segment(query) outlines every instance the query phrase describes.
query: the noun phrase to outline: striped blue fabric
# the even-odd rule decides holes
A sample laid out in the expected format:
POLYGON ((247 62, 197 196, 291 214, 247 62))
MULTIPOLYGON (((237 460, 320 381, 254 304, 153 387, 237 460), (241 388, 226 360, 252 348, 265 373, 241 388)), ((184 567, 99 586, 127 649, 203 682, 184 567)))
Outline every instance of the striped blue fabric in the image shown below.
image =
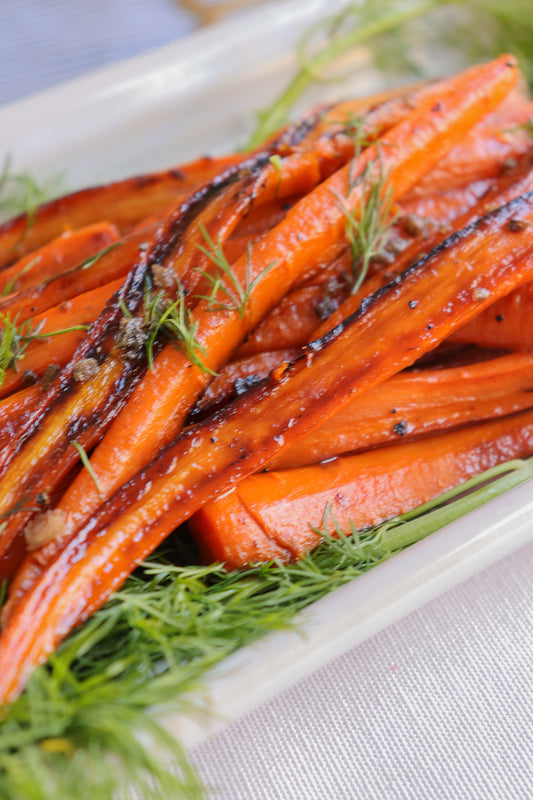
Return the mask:
POLYGON ((196 21, 193 15, 181 9, 175 0, 57 0, 3 0, 0 4, 0 104, 8 103, 61 83, 84 73, 176 40, 194 29, 196 21))

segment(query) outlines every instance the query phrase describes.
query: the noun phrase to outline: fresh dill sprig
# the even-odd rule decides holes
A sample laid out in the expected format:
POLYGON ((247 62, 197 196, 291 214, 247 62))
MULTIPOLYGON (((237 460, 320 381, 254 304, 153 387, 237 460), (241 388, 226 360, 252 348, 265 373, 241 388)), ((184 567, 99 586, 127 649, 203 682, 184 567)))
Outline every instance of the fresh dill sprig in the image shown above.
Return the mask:
POLYGON ((382 160, 379 158, 369 164, 362 176, 349 182, 348 193, 358 184, 362 184, 362 196, 359 210, 356 214, 348 207, 345 199, 336 194, 337 203, 346 217, 345 233, 350 245, 352 261, 352 293, 356 293, 367 276, 371 261, 383 251, 395 218, 391 213, 392 193, 388 184, 382 160))
POLYGON ((327 69, 349 50, 390 31, 397 29, 412 19, 422 16, 439 4, 439 0, 422 0, 408 4, 393 0, 365 0, 361 3, 350 4, 338 14, 327 20, 322 20, 305 35, 299 49, 299 68, 295 76, 267 110, 259 113, 259 121, 247 144, 248 149, 255 148, 286 123, 293 107, 307 89, 319 80, 323 80, 327 69), (314 53, 310 54, 307 49, 317 33, 321 36, 321 43, 314 53))
POLYGON ((202 358, 206 353, 197 336, 198 325, 191 310, 186 307, 185 296, 182 285, 178 281, 178 298, 172 302, 167 299, 162 291, 154 293, 146 289, 144 301, 145 317, 144 322, 145 328, 149 331, 146 341, 146 350, 149 368, 153 370, 153 354, 154 344, 157 338, 164 338, 172 342, 176 348, 182 352, 188 360, 204 372, 214 375, 216 373, 204 364, 202 358))
POLYGON ((509 0, 505 3, 495 0, 385 0, 364 0, 359 3, 349 3, 340 13, 318 22, 303 38, 299 50, 299 65, 295 75, 267 109, 259 113, 258 122, 247 144, 246 149, 254 149, 286 123, 296 103, 317 81, 327 79, 328 71, 351 49, 364 45, 381 74, 395 81, 400 73, 412 72, 424 78, 431 70, 431 66, 416 62, 412 54, 423 49, 430 53, 436 48, 441 52, 444 44, 471 62, 494 57, 503 52, 511 52, 518 58, 519 64, 529 83, 533 84, 533 19, 529 0, 509 0), (450 12, 443 18, 441 9, 450 12))
POLYGON ((505 463, 409 513, 368 531, 342 530, 327 507, 322 527, 324 541, 317 549, 295 564, 266 563, 241 571, 226 572, 220 564, 176 566, 172 540, 136 571, 106 605, 69 636, 46 666, 36 669, 23 696, 4 709, 0 730, 0 797, 26 800, 72 800, 82 782, 90 796, 111 800, 129 786, 139 789, 148 800, 183 800, 205 796, 180 744, 167 733, 148 709, 159 708, 184 714, 203 709, 193 698, 207 670, 231 653, 268 632, 296 626, 294 614, 450 522, 533 476, 533 461, 505 463))
POLYGON ((197 244, 198 249, 217 267, 217 272, 213 274, 204 270, 200 270, 203 277, 211 287, 210 295, 198 295, 199 299, 205 300, 211 310, 222 310, 236 312, 241 319, 244 317, 247 305, 251 294, 264 277, 275 265, 275 261, 265 267, 256 277, 252 279, 251 248, 249 244, 246 253, 246 273, 244 285, 242 284, 225 255, 220 241, 214 242, 205 227, 201 226, 201 231, 207 246, 197 244))
POLYGON ((111 251, 121 244, 119 241, 110 244, 106 246, 93 255, 86 258, 78 267, 78 269, 83 270, 89 269, 91 267, 96 263, 104 256, 111 251))
POLYGON ((18 214, 25 213, 27 218, 26 229, 30 228, 33 222, 36 211, 41 205, 59 194, 62 190, 63 179, 60 175, 42 183, 37 183, 30 173, 26 172, 16 173, 12 171, 11 157, 7 156, 4 161, 0 177, 0 219, 5 219, 18 214))
POLYGON ((29 344, 34 340, 43 339, 76 331, 87 331, 90 327, 86 325, 76 325, 64 329, 42 333, 43 321, 34 328, 31 320, 27 320, 18 325, 17 320, 17 314, 13 320, 6 314, 0 314, 0 368, 0 388, 3 384, 7 371, 10 369, 16 372, 18 363, 23 357, 29 344))
POLYGON ((28 262, 25 266, 21 268, 13 278, 7 282, 4 288, 0 293, 0 297, 5 297, 10 294, 14 292, 17 288, 18 282, 21 277, 32 269, 35 265, 37 261, 37 256, 28 262))
POLYGON ((79 456, 84 468, 86 469, 95 485, 96 488, 99 494, 101 494, 101 488, 97 477, 92 466, 88 455, 84 447, 77 441, 72 441, 71 444, 74 449, 78 452, 79 456))

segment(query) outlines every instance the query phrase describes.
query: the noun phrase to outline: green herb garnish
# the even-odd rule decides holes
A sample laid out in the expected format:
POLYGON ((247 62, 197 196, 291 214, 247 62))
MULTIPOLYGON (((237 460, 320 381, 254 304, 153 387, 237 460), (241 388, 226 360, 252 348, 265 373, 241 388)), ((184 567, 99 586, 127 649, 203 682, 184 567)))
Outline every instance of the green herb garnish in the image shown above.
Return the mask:
POLYGON ((153 294, 148 290, 145 294, 145 327, 149 332, 146 342, 146 350, 149 367, 153 370, 153 352, 154 344, 157 338, 164 338, 173 343, 185 356, 192 363, 204 372, 214 375, 215 373, 203 363, 202 358, 205 354, 205 350, 198 340, 197 333, 198 324, 191 310, 186 307, 185 296, 182 285, 178 282, 178 298, 173 302, 169 301, 161 291, 153 294))
POLYGON ((63 181, 62 177, 56 177, 38 184, 33 177, 27 172, 16 173, 12 172, 11 159, 8 155, 4 160, 4 162, 0 176, 0 220, 6 219, 14 215, 25 213, 27 217, 26 229, 30 228, 33 222, 36 211, 41 205, 61 193, 63 181))
POLYGON ((528 0, 510 0, 506 3, 495 0, 368 0, 358 3, 349 4, 341 12, 316 24, 302 39, 299 50, 299 68, 294 76, 268 109, 259 113, 259 121, 247 144, 248 150, 257 147, 287 122, 296 102, 300 100, 307 90, 321 80, 327 80, 329 72, 348 51, 360 46, 368 47, 368 52, 380 72, 396 82, 400 73, 412 72, 424 77, 424 67, 414 62, 411 54, 423 43, 428 51, 435 49, 442 51, 443 45, 460 51, 470 62, 498 56, 501 52, 511 52, 518 58, 520 66, 529 82, 533 84, 533 17, 528 0), (449 9, 452 13, 444 17, 439 13, 449 9))
MULTIPOLYGON (((188 714, 195 706, 194 693, 208 669, 231 653, 268 632, 294 626, 294 614, 450 522, 533 476, 533 463, 531 459, 501 465, 416 510, 369 531, 338 531, 339 539, 326 535, 323 544, 301 561, 285 566, 274 562, 227 574, 221 566, 177 566, 171 542, 137 570, 109 602, 68 638, 46 666, 36 669, 23 696, 5 709, 0 734, 0 796, 14 800, 73 800, 81 784, 89 796, 110 800, 130 782, 154 800, 205 797, 181 747, 146 710, 153 707, 188 714)), ((327 508, 323 526, 335 530, 337 523, 327 508)))
POLYGON ((78 269, 83 270, 89 269, 91 267, 96 263, 104 256, 122 243, 118 241, 110 244, 103 248, 99 251, 93 255, 88 257, 83 261, 79 264, 78 269))
POLYGON ((81 461, 85 469, 86 469, 95 485, 96 488, 99 494, 101 494, 101 488, 99 484, 98 479, 90 462, 89 457, 84 447, 77 441, 72 441, 71 444, 78 453, 81 461))
POLYGON ((211 293, 207 295, 200 295, 199 299, 205 300, 211 310, 221 310, 237 312, 240 319, 244 316, 249 299, 252 292, 268 272, 275 266, 276 262, 273 262, 266 267, 252 280, 251 275, 251 248, 248 244, 246 255, 246 273, 244 285, 242 285, 225 255, 220 241, 214 242, 205 228, 201 226, 202 233, 208 246, 197 245, 199 250, 204 253, 216 267, 218 271, 214 274, 203 270, 199 270, 211 288, 211 293))
POLYGON ((0 322, 2 326, 0 330, 0 388, 5 380, 6 372, 10 369, 16 372, 18 363, 23 357, 28 346, 32 341, 64 334, 75 331, 87 331, 90 327, 86 325, 76 325, 60 330, 41 333, 43 322, 34 328, 31 320, 27 320, 18 325, 17 316, 12 320, 5 314, 0 314, 0 322))

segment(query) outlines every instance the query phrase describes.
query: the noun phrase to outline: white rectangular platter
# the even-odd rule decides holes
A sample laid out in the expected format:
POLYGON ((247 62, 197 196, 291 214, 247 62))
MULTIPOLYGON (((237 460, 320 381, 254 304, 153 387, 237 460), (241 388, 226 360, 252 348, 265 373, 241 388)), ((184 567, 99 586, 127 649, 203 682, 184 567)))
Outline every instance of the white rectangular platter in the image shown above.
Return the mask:
MULTIPOLYGON (((270 103, 296 67, 295 48, 302 33, 318 20, 340 9, 344 3, 327 0, 292 0, 273 3, 217 27, 194 34, 186 40, 0 109, 0 157, 10 155, 14 171, 27 170, 40 179, 63 173, 68 187, 72 189, 176 164, 198 155, 224 152, 244 143, 257 111, 270 103)), ((533 539, 533 484, 529 482, 435 534, 318 603, 302 615, 299 634, 289 632, 270 636, 228 659, 208 677, 201 698, 209 712, 196 722, 167 714, 164 722, 189 747, 292 683, 423 603, 533 539)), ((350 93, 367 94, 380 88, 380 76, 371 70, 364 52, 351 56, 350 93)), ((344 87, 326 85, 304 102, 307 106, 320 96, 349 91, 344 87)))

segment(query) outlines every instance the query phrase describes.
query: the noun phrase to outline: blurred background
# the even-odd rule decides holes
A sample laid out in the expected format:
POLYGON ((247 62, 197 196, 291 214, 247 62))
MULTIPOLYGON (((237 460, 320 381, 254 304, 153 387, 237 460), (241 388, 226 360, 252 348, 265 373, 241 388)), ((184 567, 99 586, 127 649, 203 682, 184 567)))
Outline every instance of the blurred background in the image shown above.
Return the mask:
POLYGON ((77 76, 179 39, 199 27, 211 24, 226 16, 241 14, 246 7, 259 4, 260 0, 74 0, 0 0, 0 104, 8 103, 59 84, 77 76))

